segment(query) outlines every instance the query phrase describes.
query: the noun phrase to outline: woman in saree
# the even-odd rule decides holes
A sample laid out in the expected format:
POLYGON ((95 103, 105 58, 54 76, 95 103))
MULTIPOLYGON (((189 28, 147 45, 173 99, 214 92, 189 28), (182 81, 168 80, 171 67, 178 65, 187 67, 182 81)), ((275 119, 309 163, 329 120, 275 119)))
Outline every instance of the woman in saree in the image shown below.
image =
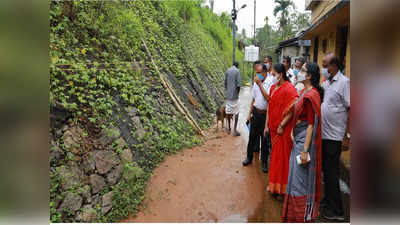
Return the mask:
POLYGON ((305 88, 302 91, 295 105, 293 120, 295 124, 291 135, 294 140, 293 147, 290 154, 288 183, 283 207, 282 218, 283 222, 313 222, 315 218, 319 213, 319 204, 321 197, 321 100, 323 96, 323 91, 319 84, 320 78, 319 66, 315 63, 309 62, 304 64, 298 76, 298 81, 303 83, 305 88))
POLYGON ((275 64, 272 70, 272 74, 274 75, 275 84, 271 86, 270 93, 270 100, 268 106, 266 123, 264 133, 265 137, 269 131, 272 146, 270 158, 269 179, 269 183, 267 189, 274 197, 283 198, 283 193, 285 195, 289 168, 289 159, 292 146, 292 141, 290 137, 290 133, 292 129, 293 124, 291 119, 293 115, 293 107, 298 96, 296 89, 290 82, 283 64, 275 64))

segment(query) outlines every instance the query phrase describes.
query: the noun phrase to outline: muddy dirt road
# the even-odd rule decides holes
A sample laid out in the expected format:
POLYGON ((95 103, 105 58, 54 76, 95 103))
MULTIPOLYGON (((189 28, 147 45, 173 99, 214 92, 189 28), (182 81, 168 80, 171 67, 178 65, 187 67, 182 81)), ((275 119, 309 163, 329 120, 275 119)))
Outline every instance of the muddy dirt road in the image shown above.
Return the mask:
POLYGON ((249 109, 250 99, 250 87, 243 87, 240 94, 240 102, 241 106, 239 120, 240 137, 234 137, 223 130, 216 131, 215 127, 209 130, 204 145, 189 149, 185 149, 175 155, 168 157, 154 172, 148 185, 148 189, 142 209, 135 218, 131 217, 122 222, 281 222, 281 213, 282 203, 273 198, 266 192, 267 175, 260 170, 260 162, 257 156, 251 165, 243 167, 241 163, 245 157, 248 138, 248 132, 244 122, 249 109))
POLYGON ((144 205, 140 213, 134 218, 128 218, 125 222, 236 222, 259 221, 273 221, 280 222, 280 215, 281 203, 271 198, 269 205, 270 210, 265 210, 264 203, 271 197, 266 193, 267 175, 260 170, 260 162, 257 156, 250 166, 244 168, 241 163, 245 157, 248 137, 248 130, 244 123, 245 119, 248 114, 250 99, 250 87, 243 87, 240 96, 240 105, 239 126, 240 137, 234 137, 223 130, 216 131, 215 127, 208 130, 205 144, 191 149, 186 149, 175 155, 169 157, 155 170, 149 183, 144 205))

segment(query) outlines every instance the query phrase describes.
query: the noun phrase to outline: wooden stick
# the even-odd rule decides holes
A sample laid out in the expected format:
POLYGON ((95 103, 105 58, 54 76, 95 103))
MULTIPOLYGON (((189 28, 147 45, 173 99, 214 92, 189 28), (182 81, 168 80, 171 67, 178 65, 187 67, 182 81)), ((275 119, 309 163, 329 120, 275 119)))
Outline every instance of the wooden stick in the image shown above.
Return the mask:
POLYGON ((159 70, 153 59, 153 58, 148 48, 144 39, 141 39, 143 43, 147 53, 151 60, 156 70, 159 75, 161 82, 166 89, 172 100, 177 108, 184 116, 187 121, 200 135, 204 136, 203 132, 191 115, 190 113, 183 104, 178 97, 173 89, 171 84, 167 81, 164 76, 159 70))

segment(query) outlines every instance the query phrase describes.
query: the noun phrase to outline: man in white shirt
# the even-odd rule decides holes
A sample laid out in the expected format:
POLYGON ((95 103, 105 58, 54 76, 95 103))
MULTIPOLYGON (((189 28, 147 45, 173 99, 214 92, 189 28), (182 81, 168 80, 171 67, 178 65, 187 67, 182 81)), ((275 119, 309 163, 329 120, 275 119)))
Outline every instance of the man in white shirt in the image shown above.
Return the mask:
POLYGON ((259 140, 261 139, 261 164, 263 172, 268 172, 267 164, 269 152, 267 146, 267 138, 263 134, 269 97, 269 89, 273 83, 272 74, 268 71, 269 69, 267 65, 264 65, 264 73, 266 77, 262 74, 263 70, 263 67, 260 63, 255 66, 256 70, 256 76, 254 80, 254 84, 252 90, 252 100, 248 117, 247 122, 250 122, 250 129, 249 140, 247 148, 247 155, 246 159, 242 163, 244 167, 252 163, 253 156, 255 145, 259 144, 259 140))
MULTIPOLYGON (((272 57, 269 55, 265 55, 267 56, 264 56, 263 72, 263 76, 269 78, 266 76, 271 75, 272 67, 272 57)), ((260 153, 261 135, 260 137, 257 141, 256 139, 257 144, 254 145, 255 148, 253 152, 258 153, 260 153)), ((266 138, 267 140, 267 159, 269 154, 271 146, 270 145, 270 138, 268 134, 266 138)), ((259 64, 262 62, 258 61, 253 65, 259 64)), ((270 91, 266 92, 269 93, 269 92, 270 91)))

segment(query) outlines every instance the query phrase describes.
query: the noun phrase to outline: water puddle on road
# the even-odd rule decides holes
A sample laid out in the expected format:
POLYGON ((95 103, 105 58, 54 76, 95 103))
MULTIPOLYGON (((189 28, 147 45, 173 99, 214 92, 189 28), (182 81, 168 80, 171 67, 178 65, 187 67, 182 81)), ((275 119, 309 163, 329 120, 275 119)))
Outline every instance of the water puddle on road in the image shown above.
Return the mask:
MULTIPOLYGON (((280 210, 282 206, 283 202, 279 201, 275 199, 270 196, 265 196, 265 197, 261 203, 256 207, 253 213, 247 216, 239 214, 234 214, 227 217, 217 222, 230 223, 241 223, 252 222, 250 223, 259 222, 275 222, 280 223, 281 221, 281 214, 280 210)), ((265 194, 268 195, 270 194, 265 194)))
MULTIPOLYGON (((227 217, 218 222, 234 223, 257 222, 274 222, 281 223, 281 214, 280 209, 282 208, 283 202, 277 200, 270 195, 266 191, 263 201, 257 206, 252 214, 247 216, 239 214, 234 214, 227 217)), ((340 179, 340 189, 342 193, 342 197, 344 201, 344 204, 346 213, 346 221, 350 220, 349 219, 349 204, 350 188, 344 181, 340 179)), ((328 222, 321 218, 317 218, 317 221, 322 222, 328 222)))
POLYGON ((247 218, 242 216, 239 214, 236 214, 232 215, 223 219, 223 220, 217 222, 226 223, 244 223, 249 222, 247 218))

